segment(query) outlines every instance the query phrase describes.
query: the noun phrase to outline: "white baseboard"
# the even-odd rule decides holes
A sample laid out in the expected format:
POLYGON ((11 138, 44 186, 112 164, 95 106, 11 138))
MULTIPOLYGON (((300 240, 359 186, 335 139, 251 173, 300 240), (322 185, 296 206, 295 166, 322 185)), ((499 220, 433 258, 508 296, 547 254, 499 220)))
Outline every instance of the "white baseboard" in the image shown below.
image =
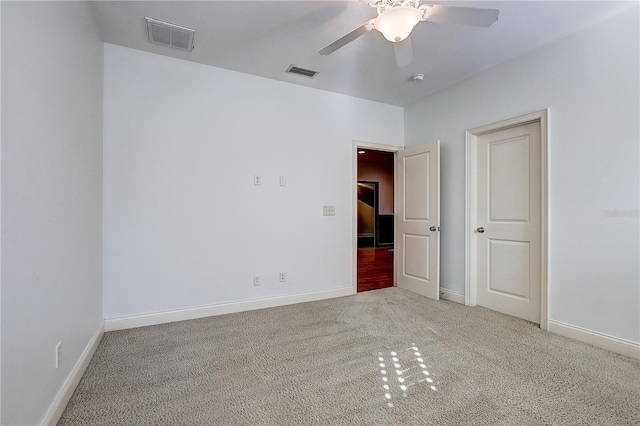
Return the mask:
POLYGON ((444 288, 441 287, 440 290, 441 296, 440 296, 442 299, 450 301, 461 304, 465 305, 465 297, 463 293, 458 292, 444 288))
POLYGON ((282 296, 236 302, 202 306, 158 312, 105 319, 105 331, 112 331, 167 323, 246 311, 300 303, 347 296, 355 293, 352 286, 344 288, 282 296))
POLYGON ((595 346, 609 351, 627 356, 636 359, 640 359, 640 344, 601 333, 553 320, 548 320, 548 331, 557 334, 595 346))
POLYGON ((104 323, 102 323, 92 337, 61 388, 41 423, 43 425, 56 425, 63 413, 68 403, 91 360, 101 340, 104 333, 104 323))

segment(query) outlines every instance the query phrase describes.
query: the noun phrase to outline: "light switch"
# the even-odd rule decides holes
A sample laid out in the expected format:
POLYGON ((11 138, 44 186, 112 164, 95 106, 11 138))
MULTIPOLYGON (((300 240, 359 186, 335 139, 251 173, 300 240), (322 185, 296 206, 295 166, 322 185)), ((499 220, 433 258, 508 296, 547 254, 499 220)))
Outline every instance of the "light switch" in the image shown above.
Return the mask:
POLYGON ((326 216, 335 216, 336 211, 335 210, 335 206, 323 206, 323 215, 326 216))
POLYGON ((279 185, 282 187, 286 187, 287 185, 287 180, 286 176, 280 176, 279 179, 279 185))

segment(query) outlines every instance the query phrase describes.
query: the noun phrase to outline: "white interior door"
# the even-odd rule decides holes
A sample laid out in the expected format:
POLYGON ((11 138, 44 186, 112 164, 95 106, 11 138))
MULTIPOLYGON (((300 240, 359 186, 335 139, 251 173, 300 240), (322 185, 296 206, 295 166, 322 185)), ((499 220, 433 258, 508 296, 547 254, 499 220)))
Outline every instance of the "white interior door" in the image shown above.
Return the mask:
POLYGON ((477 261, 478 305, 540 324, 541 201, 541 187, 540 124, 536 122, 493 132, 478 136, 477 151, 477 195, 477 261))
POLYGON ((400 287, 434 299, 439 299, 439 255, 440 197, 439 170, 440 166, 439 151, 439 141, 398 151, 397 195, 398 217, 395 249, 396 253, 396 283, 400 287))

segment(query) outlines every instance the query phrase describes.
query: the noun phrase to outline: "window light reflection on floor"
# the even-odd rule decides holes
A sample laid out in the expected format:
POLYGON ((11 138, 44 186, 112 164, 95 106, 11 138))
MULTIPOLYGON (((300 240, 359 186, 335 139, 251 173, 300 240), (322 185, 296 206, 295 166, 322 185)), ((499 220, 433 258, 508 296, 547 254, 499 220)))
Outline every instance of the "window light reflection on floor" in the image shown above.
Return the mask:
POLYGON ((389 351, 388 353, 378 352, 377 360, 379 364, 382 382, 383 395, 387 403, 388 407, 393 407, 392 398, 397 394, 396 398, 400 397, 407 398, 412 387, 422 384, 429 384, 432 391, 437 391, 434 381, 431 377, 426 365, 422 354, 416 345, 412 343, 410 347, 399 351, 389 351), (393 366, 389 373, 385 369, 387 365, 393 366))

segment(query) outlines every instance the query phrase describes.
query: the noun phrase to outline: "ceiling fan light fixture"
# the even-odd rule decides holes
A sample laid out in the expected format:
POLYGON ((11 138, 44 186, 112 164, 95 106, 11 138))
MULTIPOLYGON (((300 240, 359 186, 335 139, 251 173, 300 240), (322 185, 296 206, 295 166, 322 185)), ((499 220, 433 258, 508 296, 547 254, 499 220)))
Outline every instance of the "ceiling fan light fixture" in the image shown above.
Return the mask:
POLYGON ((416 24, 420 21, 422 14, 418 9, 410 6, 396 6, 381 13, 376 19, 374 24, 376 29, 381 32, 386 39, 392 42, 399 42, 407 38, 416 24))

